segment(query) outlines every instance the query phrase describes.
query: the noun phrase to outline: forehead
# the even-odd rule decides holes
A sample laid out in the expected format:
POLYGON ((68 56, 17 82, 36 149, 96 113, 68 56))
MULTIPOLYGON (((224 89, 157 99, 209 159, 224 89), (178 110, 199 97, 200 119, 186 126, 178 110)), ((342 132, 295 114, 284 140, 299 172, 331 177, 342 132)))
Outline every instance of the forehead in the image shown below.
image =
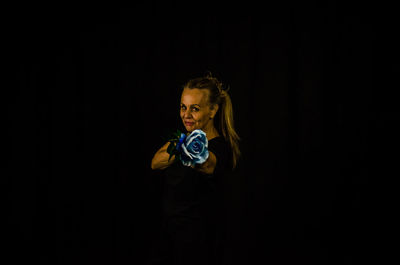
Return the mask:
POLYGON ((182 93, 181 98, 181 102, 186 105, 190 105, 195 104, 204 105, 208 103, 208 97, 209 91, 206 89, 191 89, 185 88, 182 93))

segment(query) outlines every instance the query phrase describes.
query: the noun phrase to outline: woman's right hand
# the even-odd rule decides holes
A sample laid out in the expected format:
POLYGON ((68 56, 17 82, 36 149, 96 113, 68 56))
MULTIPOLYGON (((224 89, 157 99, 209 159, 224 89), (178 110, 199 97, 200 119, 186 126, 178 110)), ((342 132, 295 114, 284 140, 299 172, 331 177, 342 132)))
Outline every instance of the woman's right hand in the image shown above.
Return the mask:
POLYGON ((170 159, 170 156, 168 152, 167 151, 168 145, 169 147, 170 142, 168 142, 162 146, 155 154, 152 159, 151 164, 151 169, 154 170, 161 170, 166 168, 171 165, 174 161, 175 160, 175 156, 173 155, 170 159))

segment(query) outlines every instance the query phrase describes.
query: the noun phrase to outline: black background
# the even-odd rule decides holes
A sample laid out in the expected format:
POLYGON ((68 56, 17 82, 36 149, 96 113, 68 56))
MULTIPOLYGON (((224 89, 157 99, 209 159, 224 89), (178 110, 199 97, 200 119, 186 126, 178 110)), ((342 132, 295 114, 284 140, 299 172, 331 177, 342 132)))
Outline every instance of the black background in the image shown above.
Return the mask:
POLYGON ((385 256, 377 247, 390 251, 385 236, 392 236, 394 186, 389 181, 397 176, 391 168, 398 160, 398 99, 394 93, 399 87, 398 19, 394 7, 330 1, 326 3, 288 3, 258 5, 205 3, 181 4, 167 2, 138 4, 128 9, 106 6, 22 6, 5 9, 4 49, 6 73, 11 82, 3 87, 8 112, 6 150, 8 169, 7 178, 6 237, 8 264, 142 264, 160 221, 161 177, 149 169, 153 153, 163 144, 165 134, 180 126, 178 111, 181 86, 190 78, 201 76, 208 70, 229 86, 234 108, 236 127, 241 138, 242 160, 226 187, 228 241, 225 256, 226 264, 358 264, 385 256))

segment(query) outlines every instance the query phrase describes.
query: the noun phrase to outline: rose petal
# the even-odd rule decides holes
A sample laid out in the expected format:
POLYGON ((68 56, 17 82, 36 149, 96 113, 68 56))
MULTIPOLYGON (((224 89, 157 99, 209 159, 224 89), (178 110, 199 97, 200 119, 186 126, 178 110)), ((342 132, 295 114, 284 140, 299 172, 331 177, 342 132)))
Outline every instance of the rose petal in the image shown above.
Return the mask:
POLYGON ((191 159, 193 159, 192 155, 190 154, 186 148, 185 144, 182 144, 181 147, 183 151, 183 153, 191 159))
POLYGON ((209 157, 209 153, 208 151, 203 155, 205 156, 199 156, 197 160, 194 162, 197 164, 201 164, 205 162, 208 158, 209 157))
POLYGON ((191 166, 192 165, 191 160, 187 161, 182 160, 182 164, 185 166, 191 166))
POLYGON ((199 137, 201 136, 199 135, 193 135, 193 133, 187 137, 186 142, 186 146, 189 146, 192 142, 194 140, 199 137))

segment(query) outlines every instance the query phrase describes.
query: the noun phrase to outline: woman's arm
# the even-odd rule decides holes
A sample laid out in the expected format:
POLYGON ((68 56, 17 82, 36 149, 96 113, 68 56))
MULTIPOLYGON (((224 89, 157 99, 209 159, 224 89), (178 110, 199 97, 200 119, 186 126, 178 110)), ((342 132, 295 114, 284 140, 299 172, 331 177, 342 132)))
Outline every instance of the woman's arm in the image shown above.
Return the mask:
POLYGON ((170 143, 171 142, 168 142, 158 150, 153 157, 151 163, 151 168, 154 170, 161 170, 166 168, 174 162, 175 158, 173 155, 169 161, 168 160, 170 156, 167 152, 167 149, 170 143))
POLYGON ((207 160, 202 164, 198 164, 193 167, 195 169, 206 174, 212 174, 214 171, 217 163, 217 159, 215 155, 210 151, 209 152, 209 156, 207 160))
MULTIPOLYGON (((151 162, 151 168, 154 170, 161 170, 166 168, 171 165, 174 161, 175 160, 175 156, 173 155, 169 161, 168 160, 170 155, 167 153, 167 149, 170 143, 168 141, 166 144, 159 149, 153 157, 152 161, 151 162)), ((209 152, 209 156, 207 160, 202 164, 198 164, 194 166, 192 166, 194 169, 206 174, 212 174, 214 171, 217 163, 217 159, 215 155, 210 151, 209 152)))

